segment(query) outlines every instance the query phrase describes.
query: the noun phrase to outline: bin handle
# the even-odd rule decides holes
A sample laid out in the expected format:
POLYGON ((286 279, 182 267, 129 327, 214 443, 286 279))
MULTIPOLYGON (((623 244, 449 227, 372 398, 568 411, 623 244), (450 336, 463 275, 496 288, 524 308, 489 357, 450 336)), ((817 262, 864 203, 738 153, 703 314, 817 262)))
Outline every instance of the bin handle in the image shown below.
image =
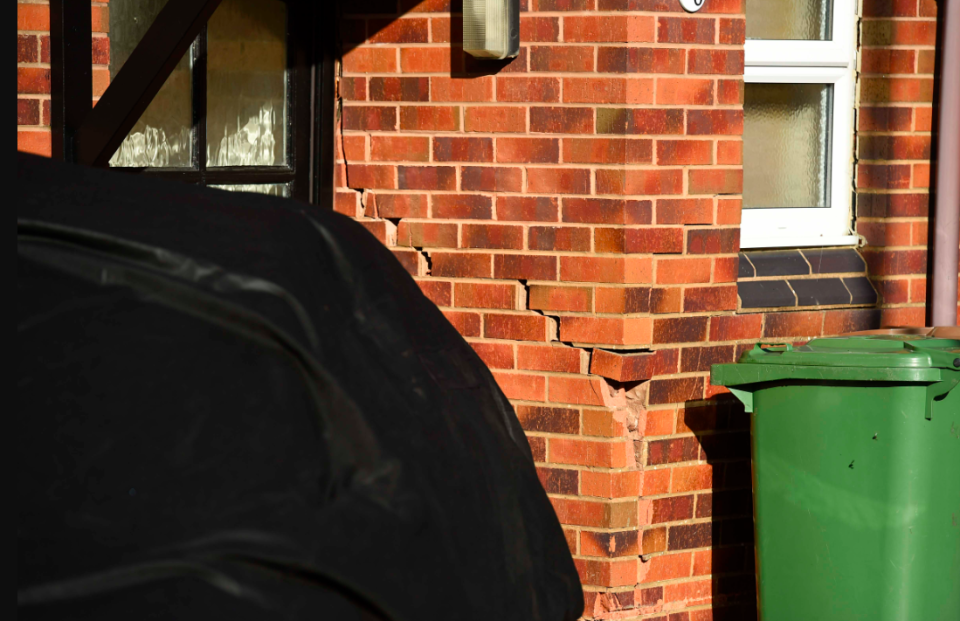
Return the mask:
POLYGON ((794 351, 793 345, 789 343, 769 343, 759 342, 754 345, 754 350, 759 350, 763 352, 781 353, 794 351))

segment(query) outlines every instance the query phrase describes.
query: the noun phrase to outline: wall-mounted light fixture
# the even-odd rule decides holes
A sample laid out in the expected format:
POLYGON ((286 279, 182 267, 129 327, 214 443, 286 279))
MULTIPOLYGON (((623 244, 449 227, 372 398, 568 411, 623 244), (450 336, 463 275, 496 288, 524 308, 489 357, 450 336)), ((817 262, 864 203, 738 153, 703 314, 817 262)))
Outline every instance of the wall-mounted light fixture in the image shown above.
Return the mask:
POLYGON ((704 4, 705 0, 680 0, 681 6, 688 12, 696 12, 700 10, 704 4))
POLYGON ((519 52, 519 0, 463 0, 463 50, 478 58, 501 59, 516 57, 519 52))

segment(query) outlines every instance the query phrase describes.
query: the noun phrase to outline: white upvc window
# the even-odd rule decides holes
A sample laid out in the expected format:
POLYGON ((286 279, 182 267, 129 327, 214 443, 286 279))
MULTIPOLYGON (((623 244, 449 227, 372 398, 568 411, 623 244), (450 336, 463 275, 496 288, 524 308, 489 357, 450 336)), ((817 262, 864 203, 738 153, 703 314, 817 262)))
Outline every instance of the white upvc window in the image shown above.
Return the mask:
POLYGON ((744 176, 741 248, 853 245, 858 241, 852 230, 853 119, 856 48, 856 0, 746 0, 746 20, 744 120, 744 176))

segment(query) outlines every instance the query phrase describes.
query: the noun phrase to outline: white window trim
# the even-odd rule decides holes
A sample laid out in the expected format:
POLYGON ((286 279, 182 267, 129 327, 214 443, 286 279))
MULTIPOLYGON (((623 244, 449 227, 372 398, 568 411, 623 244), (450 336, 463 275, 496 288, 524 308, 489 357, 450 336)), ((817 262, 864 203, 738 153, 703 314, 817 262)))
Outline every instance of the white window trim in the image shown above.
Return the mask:
POLYGON ((859 237, 852 232, 851 198, 853 190, 854 91, 856 63, 857 0, 834 0, 833 41, 768 41, 748 40, 745 44, 745 83, 818 83, 833 84, 833 101, 830 162, 831 170, 830 208, 742 209, 741 248, 832 246, 857 244, 859 237))

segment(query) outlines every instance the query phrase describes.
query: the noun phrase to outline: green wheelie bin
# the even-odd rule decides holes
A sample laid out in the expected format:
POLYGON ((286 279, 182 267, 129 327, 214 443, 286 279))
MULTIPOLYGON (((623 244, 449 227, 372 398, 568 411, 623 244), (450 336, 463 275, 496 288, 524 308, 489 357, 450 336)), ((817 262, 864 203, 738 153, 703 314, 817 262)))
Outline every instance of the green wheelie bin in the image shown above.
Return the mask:
POLYGON ((804 346, 757 346, 743 355, 737 363, 712 366, 712 383, 728 387, 751 414, 757 574, 760 617, 765 621, 960 621, 960 387, 960 339, 888 334, 815 339, 804 346))

